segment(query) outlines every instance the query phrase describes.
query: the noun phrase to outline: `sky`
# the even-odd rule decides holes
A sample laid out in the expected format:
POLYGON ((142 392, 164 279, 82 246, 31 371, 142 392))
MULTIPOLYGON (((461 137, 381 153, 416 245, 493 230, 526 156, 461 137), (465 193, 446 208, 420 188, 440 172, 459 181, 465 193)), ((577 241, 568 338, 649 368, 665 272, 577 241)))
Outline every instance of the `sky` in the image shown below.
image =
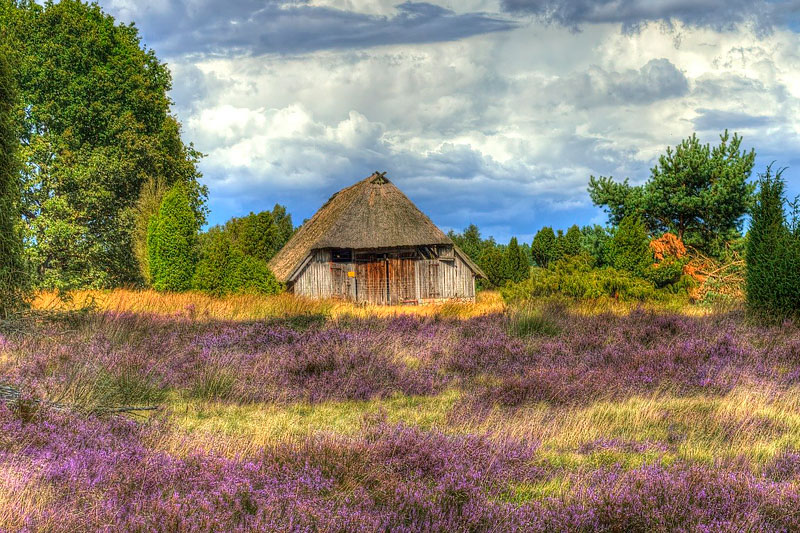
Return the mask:
POLYGON ((381 170, 442 228, 459 230, 473 223, 502 243, 515 235, 528 242, 542 226, 564 227, 607 222, 605 212, 591 204, 586 188, 590 176, 611 176, 637 184, 646 181, 659 155, 695 132, 703 142, 715 143, 726 128, 743 136, 743 147, 757 150, 753 179, 771 162, 785 170, 790 195, 800 194, 800 0, 432 0, 427 2, 378 0, 100 0, 102 8, 122 22, 135 22, 144 41, 172 69, 174 112, 183 125, 183 138, 207 155, 199 164, 209 191, 210 224, 270 208, 277 202, 287 206, 296 225, 311 216, 333 192, 381 170))

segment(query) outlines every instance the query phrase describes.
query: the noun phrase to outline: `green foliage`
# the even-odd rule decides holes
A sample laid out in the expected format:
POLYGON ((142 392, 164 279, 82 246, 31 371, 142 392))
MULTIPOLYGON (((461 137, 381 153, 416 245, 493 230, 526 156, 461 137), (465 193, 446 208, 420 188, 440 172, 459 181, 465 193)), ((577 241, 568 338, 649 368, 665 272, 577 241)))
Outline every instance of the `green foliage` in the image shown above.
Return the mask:
POLYGON ((614 229, 609 229, 599 225, 586 226, 581 229, 582 236, 581 241, 581 248, 592 256, 596 267, 611 266, 611 254, 610 247, 614 232, 614 229))
POLYGON ((582 240, 582 234, 578 225, 574 225, 569 228, 564 236, 560 247, 563 256, 572 256, 579 255, 582 250, 581 242, 582 240))
POLYGON ((25 290, 27 286, 27 272, 23 261, 22 238, 19 225, 20 214, 19 207, 20 193, 19 170, 19 161, 17 157, 18 137, 13 118, 13 114, 17 104, 17 96, 14 88, 12 70, 7 59, 7 51, 0 45, 0 317, 5 317, 19 309, 25 303, 25 290))
POLYGON ((504 281, 519 282, 528 278, 530 272, 530 268, 527 260, 519 246, 516 237, 512 237, 503 255, 503 273, 504 281))
POLYGON ((549 264, 557 259, 558 252, 556 246, 556 237, 555 233, 551 227, 542 227, 534 237, 531 247, 531 251, 534 263, 536 265, 543 268, 547 268, 549 264))
POLYGON ((447 234, 461 250, 476 263, 479 263, 482 253, 486 246, 485 242, 481 237, 479 229, 475 224, 471 224, 461 233, 456 233, 451 230, 447 234))
POLYGON ((280 293, 283 287, 276 279, 264 260, 244 254, 234 242, 231 234, 220 228, 213 228, 202 236, 201 252, 193 283, 195 289, 217 296, 238 293, 250 293, 273 294, 280 293))
POLYGON ((782 169, 773 175, 769 166, 765 173, 759 176, 759 188, 752 214, 751 226, 747 237, 746 258, 747 265, 746 280, 747 305, 754 310, 780 316, 800 313, 800 236, 793 225, 787 222, 784 210, 784 197, 785 185, 781 175, 782 169))
POLYGON ((625 301, 642 301, 663 299, 667 294, 656 290, 651 283, 626 271, 609 267, 593 269, 591 257, 586 253, 556 261, 549 269, 534 268, 529 279, 520 283, 510 284, 502 289, 504 300, 511 302, 524 301, 531 298, 559 295, 577 299, 594 299, 602 297, 609 297, 625 301))
POLYGON ((0 0, 0 26, 5 30, 16 61, 21 100, 18 114, 21 132, 22 190, 21 210, 25 221, 27 250, 38 288, 104 287, 141 282, 140 265, 133 248, 142 245, 143 226, 135 213, 140 191, 148 180, 161 181, 167 187, 181 182, 187 190, 196 226, 203 224, 205 188, 199 185, 196 164, 201 154, 180 140, 180 125, 170 113, 170 72, 152 51, 143 49, 135 25, 118 25, 96 5, 73 0, 40 4, 29 1, 0 0))
POLYGON ((629 216, 622 220, 610 243, 611 263, 615 269, 627 271, 637 276, 643 276, 653 263, 653 255, 649 245, 649 238, 643 222, 638 216, 629 216))
POLYGON ((747 182, 754 164, 755 152, 740 150, 742 138, 735 134, 731 138, 726 130, 721 136, 719 146, 702 145, 694 134, 673 149, 669 148, 651 171, 651 177, 643 186, 629 186, 628 179, 619 184, 609 177, 590 178, 589 193, 594 203, 607 208, 612 224, 619 224, 625 217, 640 214, 652 233, 673 232, 684 242, 715 256, 721 253, 726 242, 739 236, 744 216, 751 204, 754 187, 747 182))
POLYGON ((687 264, 685 260, 672 257, 663 260, 656 265, 651 264, 644 272, 643 276, 654 284, 658 288, 664 288, 670 286, 674 286, 682 282, 683 274, 683 267, 687 264))
POLYGON ((495 287, 501 287, 506 281, 504 265, 504 253, 497 247, 493 246, 484 248, 478 263, 480 267, 486 275, 490 284, 495 287))
POLYGON ((260 259, 264 262, 269 262, 288 241, 294 231, 290 214, 288 214, 284 206, 276 204, 272 211, 264 211, 257 214, 252 213, 245 217, 232 219, 225 224, 224 230, 230 237, 234 246, 240 250, 243 254, 260 259))
POLYGON ((188 193, 182 185, 175 185, 164 197, 157 215, 151 217, 148 228, 147 243, 150 272, 153 287, 159 291, 179 292, 189 290, 191 287, 197 261, 197 236, 198 228, 195 214, 191 207, 188 193))
POLYGON ((152 285, 152 280, 150 274, 149 257, 147 247, 147 236, 149 224, 152 217, 157 214, 166 191, 163 181, 149 178, 143 185, 133 211, 132 249, 139 268, 140 276, 146 285, 152 285))

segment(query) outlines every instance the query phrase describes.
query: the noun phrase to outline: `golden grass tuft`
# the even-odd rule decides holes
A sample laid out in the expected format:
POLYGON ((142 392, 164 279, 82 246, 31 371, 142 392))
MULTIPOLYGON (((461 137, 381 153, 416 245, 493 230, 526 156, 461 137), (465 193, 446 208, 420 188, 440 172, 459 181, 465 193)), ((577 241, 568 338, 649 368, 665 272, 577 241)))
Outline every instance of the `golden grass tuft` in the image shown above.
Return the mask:
POLYGON ((447 303, 418 306, 407 305, 393 306, 360 305, 338 300, 314 300, 287 294, 271 296, 249 294, 215 297, 196 292, 180 293, 161 293, 150 290, 115 289, 106 291, 75 291, 66 298, 62 298, 55 292, 39 292, 32 303, 33 309, 48 311, 72 311, 87 308, 103 311, 125 312, 185 317, 198 320, 255 320, 303 315, 322 315, 334 318, 344 316, 367 317, 371 316, 386 317, 410 314, 422 316, 435 316, 463 318, 503 312, 505 305, 499 293, 492 291, 479 292, 476 303, 447 303))

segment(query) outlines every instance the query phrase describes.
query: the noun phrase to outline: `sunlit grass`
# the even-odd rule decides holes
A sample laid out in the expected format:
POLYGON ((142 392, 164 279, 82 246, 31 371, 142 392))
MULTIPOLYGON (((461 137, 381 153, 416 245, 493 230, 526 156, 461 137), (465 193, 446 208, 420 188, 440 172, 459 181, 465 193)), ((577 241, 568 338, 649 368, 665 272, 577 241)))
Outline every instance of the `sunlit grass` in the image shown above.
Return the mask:
POLYGON ((168 419, 181 431, 170 446, 198 445, 232 454, 247 454, 269 445, 288 440, 300 440, 319 433, 349 436, 358 434, 369 416, 384 417, 388 423, 402 423, 426 429, 437 428, 444 429, 449 415, 461 394, 455 390, 449 390, 435 396, 409 396, 398 394, 388 398, 368 401, 332 401, 312 404, 303 402, 284 405, 276 404, 242 404, 196 400, 175 395, 167 405, 168 419))
POLYGON ((55 292, 40 292, 32 303, 34 309, 66 311, 90 307, 102 311, 127 312, 174 316, 178 315, 200 320, 253 320, 301 315, 321 315, 333 318, 344 316, 365 317, 369 316, 388 317, 404 314, 461 318, 501 312, 506 308, 499 293, 492 291, 479 292, 475 303, 462 303, 454 302, 416 306, 412 305, 392 306, 361 305, 337 300, 314 300, 287 294, 272 296, 245 294, 218 298, 199 293, 160 293, 150 290, 139 291, 120 289, 106 291, 76 291, 63 299, 55 292))
POLYGON ((665 393, 642 397, 633 397, 617 402, 601 401, 585 407, 556 408, 543 404, 511 412, 498 409, 471 429, 508 437, 530 439, 541 443, 540 452, 549 464, 572 468, 610 463, 637 466, 657 459, 669 462, 677 459, 712 464, 716 461, 744 458, 756 466, 763 464, 785 449, 800 449, 800 390, 770 391, 741 387, 724 396, 696 395, 685 397, 665 393), (625 442, 662 444, 667 451, 650 450, 642 453, 595 452, 582 454, 577 452, 583 446, 603 439, 616 439, 625 442))

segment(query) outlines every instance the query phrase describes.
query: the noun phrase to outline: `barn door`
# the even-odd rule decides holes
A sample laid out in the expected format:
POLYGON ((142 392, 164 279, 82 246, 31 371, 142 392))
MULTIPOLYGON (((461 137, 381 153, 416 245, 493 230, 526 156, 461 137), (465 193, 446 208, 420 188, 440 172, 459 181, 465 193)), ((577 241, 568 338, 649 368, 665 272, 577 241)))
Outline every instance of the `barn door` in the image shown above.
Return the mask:
POLYGON ((356 273, 357 285, 357 298, 359 302, 365 302, 373 304, 388 304, 388 281, 387 262, 384 260, 373 261, 357 263, 356 273))
POLYGON ((418 262, 420 291, 420 299, 441 298, 441 292, 439 289, 439 260, 422 260, 418 262))
POLYGON ((414 301, 416 298, 415 259, 394 259, 388 259, 389 293, 390 304, 395 305, 406 302, 414 301))
POLYGON ((351 278, 348 274, 350 270, 350 265, 345 263, 342 264, 332 263, 330 267, 331 273, 331 297, 335 299, 350 299, 353 292, 352 284, 354 283, 354 278, 351 278))

